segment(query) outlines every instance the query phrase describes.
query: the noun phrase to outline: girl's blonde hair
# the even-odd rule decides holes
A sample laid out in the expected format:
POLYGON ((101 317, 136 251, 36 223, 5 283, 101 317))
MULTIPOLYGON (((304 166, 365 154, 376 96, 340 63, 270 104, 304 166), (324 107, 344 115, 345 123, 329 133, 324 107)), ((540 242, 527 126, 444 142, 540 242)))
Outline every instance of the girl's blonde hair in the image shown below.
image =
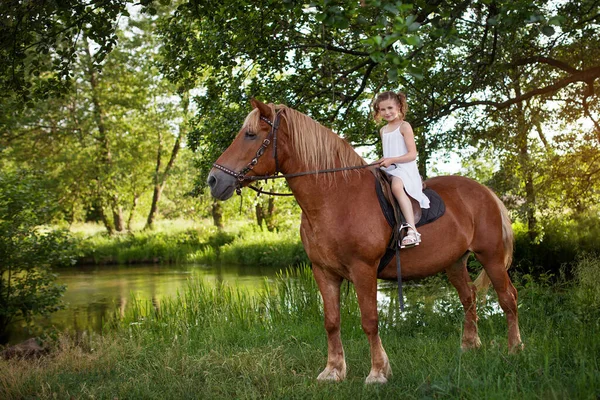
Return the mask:
POLYGON ((379 94, 375 99, 372 106, 373 108, 373 116, 376 122, 380 122, 381 118, 380 114, 379 105, 382 101, 391 100, 396 101, 399 106, 401 117, 403 120, 408 110, 408 106, 405 94, 401 92, 386 91, 379 94))

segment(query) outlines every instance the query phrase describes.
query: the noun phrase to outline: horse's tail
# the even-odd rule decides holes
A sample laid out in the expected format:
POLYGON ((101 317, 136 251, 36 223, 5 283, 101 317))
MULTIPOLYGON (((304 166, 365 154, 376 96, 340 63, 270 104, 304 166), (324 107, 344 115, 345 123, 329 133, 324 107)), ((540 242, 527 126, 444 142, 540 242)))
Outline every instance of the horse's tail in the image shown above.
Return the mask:
MULTIPOLYGON (((498 206, 501 213, 502 223, 502 237, 504 248, 504 265, 507 271, 509 269, 513 261, 514 239, 514 235, 511 222, 508 211, 504 204, 492 190, 488 188, 498 206)), ((475 285, 478 291, 486 291, 488 288, 491 282, 485 270, 482 270, 474 282, 475 285)))

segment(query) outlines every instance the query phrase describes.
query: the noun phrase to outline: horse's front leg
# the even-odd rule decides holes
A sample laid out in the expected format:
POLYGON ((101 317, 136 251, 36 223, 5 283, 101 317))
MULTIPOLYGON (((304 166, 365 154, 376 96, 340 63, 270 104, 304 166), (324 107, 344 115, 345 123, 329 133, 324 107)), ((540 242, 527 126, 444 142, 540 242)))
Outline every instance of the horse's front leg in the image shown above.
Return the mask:
POLYGON ((353 279, 358 299, 361 315, 362 327, 368 339, 370 345, 371 359, 371 370, 366 380, 366 384, 375 383, 386 383, 389 377, 392 373, 388 357, 382 345, 378 330, 377 291, 377 284, 376 269, 366 265, 362 268, 352 268, 359 274, 354 274, 357 279, 353 279))
POLYGON ((341 340, 340 329, 340 289, 343 279, 339 276, 333 274, 323 269, 317 265, 313 264, 313 274, 318 286, 323 299, 324 307, 324 324, 327 332, 328 344, 328 358, 326 367, 319 375, 316 379, 321 380, 343 381, 346 376, 346 365, 344 351, 341 340))

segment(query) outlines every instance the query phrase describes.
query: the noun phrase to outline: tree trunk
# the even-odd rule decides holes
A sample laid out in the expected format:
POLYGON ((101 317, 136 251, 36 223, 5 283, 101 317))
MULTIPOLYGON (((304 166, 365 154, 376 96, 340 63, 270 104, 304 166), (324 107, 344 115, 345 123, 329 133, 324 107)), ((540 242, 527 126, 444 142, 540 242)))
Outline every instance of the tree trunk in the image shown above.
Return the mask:
POLYGON ((275 220, 274 216, 275 212, 275 200, 273 196, 269 196, 268 201, 266 219, 265 217, 267 229, 271 232, 275 230, 275 220))
POLYGON ((418 170, 423 180, 427 179, 427 172, 426 168, 428 157, 428 152, 426 144, 426 134, 424 129, 420 129, 419 135, 417 137, 416 143, 418 155, 417 162, 418 170))
POLYGON ((260 228, 262 225, 263 220, 264 222, 264 214, 265 214, 263 210, 262 204, 258 203, 255 206, 255 212, 257 224, 260 228))
POLYGON ((125 226, 123 212, 122 206, 118 205, 115 198, 115 205, 113 209, 113 218, 115 230, 118 232, 122 232, 125 230, 125 226))
POLYGON ((114 233, 114 227, 111 221, 107 218, 106 213, 103 206, 99 206, 99 211, 101 218, 101 219, 109 235, 113 235, 114 233))
POLYGON ((137 208, 137 207, 139 200, 139 195, 134 193, 131 209, 127 223, 127 230, 131 232, 131 227, 134 214, 137 208))
POLYGON ((118 197, 114 180, 109 176, 113 167, 113 162, 110 142, 105 123, 105 114, 103 108, 99 99, 97 74, 94 68, 87 38, 84 36, 86 47, 88 62, 88 77, 91 89, 91 97, 93 108, 94 119, 98 130, 98 134, 95 138, 99 144, 100 162, 98 168, 97 180, 98 180, 100 192, 105 194, 101 196, 107 199, 113 214, 113 222, 111 226, 103 209, 102 213, 102 218, 109 234, 113 234, 116 231, 120 232, 124 230, 122 208, 118 203, 118 197))
MULTIPOLYGON (((525 114, 524 105, 521 103, 516 106, 517 118, 517 143, 519 154, 519 162, 522 173, 522 178, 525 184, 525 211, 528 229, 528 236, 532 242, 538 237, 537 224, 537 219, 535 215, 536 207, 536 196, 534 182, 533 166, 531 162, 528 137, 529 132, 532 130, 533 126, 527 119, 525 114)), ((516 93, 518 97, 521 93, 518 80, 516 80, 516 93)))
POLYGON ((150 230, 154 229, 154 223, 159 211, 158 206, 162 193, 163 187, 159 184, 155 184, 154 188, 152 201, 150 211, 147 220, 145 229, 150 229, 150 230))
POLYGON ((157 152, 157 158, 154 179, 154 188, 152 202, 149 214, 148 215, 145 229, 153 229, 159 210, 159 202, 169 174, 176 160, 181 147, 181 143, 184 131, 187 126, 187 113, 189 106, 189 92, 185 92, 182 96, 182 105, 184 113, 183 122, 180 124, 179 131, 172 149, 171 152, 170 158, 163 172, 160 172, 162 160, 162 136, 159 132, 159 144, 157 152))

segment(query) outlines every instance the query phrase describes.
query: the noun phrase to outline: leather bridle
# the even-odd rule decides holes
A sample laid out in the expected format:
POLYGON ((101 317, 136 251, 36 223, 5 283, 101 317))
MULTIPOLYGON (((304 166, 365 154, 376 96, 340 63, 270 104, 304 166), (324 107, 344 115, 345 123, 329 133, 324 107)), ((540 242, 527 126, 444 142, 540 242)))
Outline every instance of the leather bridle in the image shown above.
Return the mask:
POLYGON ((257 151, 254 158, 241 170, 238 173, 232 170, 215 162, 212 166, 236 178, 238 182, 238 186, 236 192, 240 187, 241 183, 248 180, 251 181, 267 178, 254 175, 255 176, 249 176, 247 175, 255 166, 258 162, 258 159, 262 156, 269 145, 273 142, 273 155, 275 160, 276 170, 274 175, 278 175, 279 171, 279 164, 277 154, 277 133, 280 122, 280 112, 277 112, 274 122, 267 118, 261 115, 260 119, 271 126, 271 130, 268 136, 263 141, 263 142, 257 151))
MULTIPOLYGON (((271 120, 261 115, 260 119, 272 127, 268 136, 263 141, 256 153, 254 158, 240 171, 236 172, 226 167, 216 163, 212 164, 214 168, 218 169, 232 176, 237 179, 236 190, 237 195, 241 194, 241 184, 246 181, 272 180, 282 178, 289 178, 322 173, 328 173, 368 168, 380 164, 374 163, 356 166, 334 168, 286 174, 279 174, 279 163, 277 154, 277 133, 279 128, 281 116, 281 111, 277 111, 274 121, 271 120), (275 173, 272 175, 247 175, 256 165, 260 157, 264 154, 266 149, 273 142, 273 155, 275 162, 275 173)), ((294 194, 286 194, 267 192, 249 185, 250 188, 258 192, 273 195, 290 196, 294 194)))

